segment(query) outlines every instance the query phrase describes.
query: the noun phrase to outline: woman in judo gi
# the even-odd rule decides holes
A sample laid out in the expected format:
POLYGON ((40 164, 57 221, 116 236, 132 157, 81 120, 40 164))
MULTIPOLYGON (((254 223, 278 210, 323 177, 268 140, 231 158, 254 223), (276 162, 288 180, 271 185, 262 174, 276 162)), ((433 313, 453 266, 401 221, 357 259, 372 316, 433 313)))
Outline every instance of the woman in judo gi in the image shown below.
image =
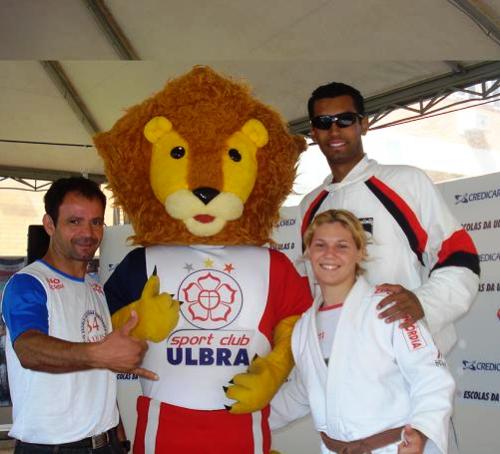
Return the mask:
POLYGON ((376 291, 363 276, 362 262, 369 259, 366 255, 367 238, 360 222, 353 214, 345 210, 329 210, 317 216, 304 234, 305 259, 310 261, 321 293, 295 326, 292 337, 292 346, 296 368, 291 378, 281 389, 272 402, 271 424, 273 428, 281 427, 311 411, 315 427, 321 438, 321 453, 335 452, 345 454, 416 454, 447 453, 448 429, 455 383, 423 320, 414 322, 407 329, 400 328, 398 323, 386 323, 378 317, 376 306, 385 295, 376 291))

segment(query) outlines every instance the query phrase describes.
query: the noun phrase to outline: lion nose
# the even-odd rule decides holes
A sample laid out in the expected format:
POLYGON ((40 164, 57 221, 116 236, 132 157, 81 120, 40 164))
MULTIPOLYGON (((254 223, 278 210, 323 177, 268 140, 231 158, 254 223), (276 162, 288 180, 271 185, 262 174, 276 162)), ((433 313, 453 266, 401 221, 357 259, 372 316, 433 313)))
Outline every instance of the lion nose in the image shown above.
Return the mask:
POLYGON ((219 194, 219 191, 213 188, 207 187, 201 187, 194 190, 193 191, 194 194, 206 205, 219 194))

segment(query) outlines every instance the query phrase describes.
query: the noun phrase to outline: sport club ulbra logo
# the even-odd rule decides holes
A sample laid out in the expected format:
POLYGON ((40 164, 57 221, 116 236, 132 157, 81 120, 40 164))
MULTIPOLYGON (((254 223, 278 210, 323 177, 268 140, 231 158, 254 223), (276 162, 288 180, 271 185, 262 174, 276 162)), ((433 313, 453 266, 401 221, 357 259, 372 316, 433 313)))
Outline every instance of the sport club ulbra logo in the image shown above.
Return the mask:
POLYGON ((230 324, 238 315, 241 310, 243 301, 241 288, 237 282, 229 275, 220 271, 212 269, 202 269, 194 272, 187 276, 181 284, 179 291, 179 299, 184 302, 181 307, 181 312, 185 319, 191 324, 199 328, 206 329, 219 329, 230 324))

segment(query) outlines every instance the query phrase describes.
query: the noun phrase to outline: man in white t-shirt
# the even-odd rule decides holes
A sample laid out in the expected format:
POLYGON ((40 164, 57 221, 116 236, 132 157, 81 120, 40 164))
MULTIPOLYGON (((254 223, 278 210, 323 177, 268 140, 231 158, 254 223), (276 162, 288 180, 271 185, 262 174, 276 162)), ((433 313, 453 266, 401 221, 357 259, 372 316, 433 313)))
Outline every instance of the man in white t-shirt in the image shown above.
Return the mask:
POLYGON ((52 185, 44 197, 46 213, 43 218, 43 225, 50 238, 48 250, 43 258, 32 263, 14 275, 6 285, 2 302, 2 311, 7 329, 6 354, 10 388, 13 405, 13 424, 9 435, 16 439, 16 453, 70 452, 74 454, 91 452, 108 453, 128 452, 124 433, 119 423, 119 416, 116 401, 116 372, 131 372, 150 379, 157 379, 155 374, 140 367, 147 344, 128 335, 137 323, 137 314, 133 313, 129 321, 122 329, 112 332, 111 321, 102 287, 86 273, 88 263, 93 257, 102 239, 106 198, 96 183, 82 177, 59 179, 52 185))

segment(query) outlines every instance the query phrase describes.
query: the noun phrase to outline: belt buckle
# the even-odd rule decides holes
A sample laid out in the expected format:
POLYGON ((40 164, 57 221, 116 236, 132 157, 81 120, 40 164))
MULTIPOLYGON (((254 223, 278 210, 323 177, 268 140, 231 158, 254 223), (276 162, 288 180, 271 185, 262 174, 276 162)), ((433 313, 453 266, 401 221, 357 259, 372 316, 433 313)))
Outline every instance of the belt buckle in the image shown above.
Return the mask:
POLYGON ((92 449, 97 449, 108 445, 109 441, 109 436, 107 432, 105 432, 98 435, 93 436, 91 437, 92 441, 92 449))

